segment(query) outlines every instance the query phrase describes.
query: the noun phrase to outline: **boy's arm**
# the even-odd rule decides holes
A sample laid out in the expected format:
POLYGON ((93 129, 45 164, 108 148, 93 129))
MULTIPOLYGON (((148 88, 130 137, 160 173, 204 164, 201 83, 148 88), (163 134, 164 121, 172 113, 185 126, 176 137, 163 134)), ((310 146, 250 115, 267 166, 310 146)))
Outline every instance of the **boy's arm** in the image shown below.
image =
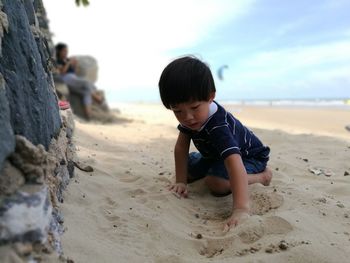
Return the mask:
POLYGON ((190 142, 190 137, 187 135, 181 132, 179 132, 178 138, 176 143, 175 146, 174 152, 175 162, 175 166, 176 180, 175 184, 170 187, 170 191, 171 190, 181 196, 187 196, 187 187, 186 189, 187 181, 187 167, 188 157, 190 142))
POLYGON ((237 225, 239 221, 247 217, 249 212, 249 206, 248 185, 248 181, 247 174, 240 155, 238 154, 230 154, 225 160, 225 166, 227 170, 229 177, 233 199, 233 206, 232 215, 225 227, 227 230, 229 227, 237 225))

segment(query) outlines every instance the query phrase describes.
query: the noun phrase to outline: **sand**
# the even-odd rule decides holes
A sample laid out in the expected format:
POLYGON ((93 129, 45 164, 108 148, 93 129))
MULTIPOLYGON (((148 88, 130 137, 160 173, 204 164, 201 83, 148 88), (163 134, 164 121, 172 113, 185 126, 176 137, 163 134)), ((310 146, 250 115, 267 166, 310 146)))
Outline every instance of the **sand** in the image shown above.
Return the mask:
POLYGON ((178 199, 165 188, 174 179, 173 146, 177 135, 176 122, 171 112, 156 104, 120 104, 121 116, 134 121, 107 125, 77 121, 75 135, 78 156, 81 162, 94 167, 93 173, 76 170, 76 176, 69 185, 62 208, 67 229, 62 238, 65 255, 77 262, 258 262, 348 262, 350 254, 350 176, 343 175, 350 172, 350 133, 343 128, 350 120, 350 111, 336 109, 325 109, 269 107, 227 106, 241 121, 245 123, 272 149, 270 167, 275 172, 271 186, 253 185, 249 187, 252 215, 246 222, 224 234, 222 228, 226 218, 230 215, 232 203, 231 196, 220 198, 212 197, 201 180, 189 185, 189 199, 178 199))

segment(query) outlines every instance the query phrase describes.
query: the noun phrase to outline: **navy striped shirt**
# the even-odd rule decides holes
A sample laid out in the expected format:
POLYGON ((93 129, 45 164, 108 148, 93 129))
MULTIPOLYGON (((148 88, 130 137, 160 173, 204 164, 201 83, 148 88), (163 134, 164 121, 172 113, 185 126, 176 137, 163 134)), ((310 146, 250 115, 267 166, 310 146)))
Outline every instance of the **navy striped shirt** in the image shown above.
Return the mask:
POLYGON ((178 129, 182 132, 190 136, 194 144, 203 157, 203 158, 216 159, 214 160, 224 159, 232 154, 240 154, 242 158, 247 159, 252 158, 267 162, 269 158, 269 147, 263 145, 259 138, 253 134, 253 132, 246 127, 230 113, 228 112, 221 106, 218 103, 214 102, 217 106, 216 112, 210 116, 206 122, 199 131, 192 130, 180 124, 178 125, 178 129))

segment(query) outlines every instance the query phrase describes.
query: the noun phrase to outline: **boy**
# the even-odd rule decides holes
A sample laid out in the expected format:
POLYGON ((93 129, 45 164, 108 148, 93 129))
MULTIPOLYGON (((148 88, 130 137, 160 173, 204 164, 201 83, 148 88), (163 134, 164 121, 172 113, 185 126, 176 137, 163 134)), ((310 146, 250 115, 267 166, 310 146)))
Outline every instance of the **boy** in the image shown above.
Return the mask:
POLYGON ((203 178, 206 184, 214 195, 221 196, 233 193, 233 208, 231 216, 225 225, 224 230, 228 231, 231 226, 235 226, 249 216, 248 184, 259 183, 269 186, 272 176, 272 171, 266 167, 269 156, 270 149, 262 144, 256 136, 214 100, 216 91, 213 78, 209 67, 197 58, 186 56, 173 61, 163 70, 159 82, 159 88, 161 99, 165 107, 173 111, 179 123, 178 128, 180 132, 174 149, 175 161, 176 182, 168 188, 180 197, 188 197, 187 183, 203 178), (200 153, 189 153, 189 148, 191 139, 200 153))

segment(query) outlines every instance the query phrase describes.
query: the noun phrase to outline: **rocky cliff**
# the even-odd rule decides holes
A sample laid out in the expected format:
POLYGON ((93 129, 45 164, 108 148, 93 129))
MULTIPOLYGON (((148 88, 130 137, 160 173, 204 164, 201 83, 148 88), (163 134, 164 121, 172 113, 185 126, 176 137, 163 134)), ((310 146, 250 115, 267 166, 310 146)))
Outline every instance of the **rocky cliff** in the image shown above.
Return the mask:
MULTIPOLYGON (((50 63, 50 59, 47 41, 42 35, 35 15, 36 10, 31 0, 20 1, 18 0, 0 0, 1 11, 0 36, 1 37, 0 78, 0 100, 1 104, 0 119, 0 133, 1 137, 0 146, 0 168, 3 168, 3 162, 10 153, 14 151, 15 143, 14 135, 22 135, 35 145, 42 144, 48 149, 51 138, 58 134, 61 124, 52 78, 49 67, 50 63)), ((40 4, 38 8, 40 12, 40 4)))
POLYGON ((40 261, 40 254, 44 251, 48 252, 55 251, 62 255, 59 236, 62 231, 63 218, 59 210, 59 205, 63 200, 62 192, 73 175, 74 147, 72 143, 73 119, 71 112, 60 113, 55 92, 51 71, 50 45, 51 41, 45 12, 41 0, 0 0, 0 254, 1 262, 33 262, 40 261))

